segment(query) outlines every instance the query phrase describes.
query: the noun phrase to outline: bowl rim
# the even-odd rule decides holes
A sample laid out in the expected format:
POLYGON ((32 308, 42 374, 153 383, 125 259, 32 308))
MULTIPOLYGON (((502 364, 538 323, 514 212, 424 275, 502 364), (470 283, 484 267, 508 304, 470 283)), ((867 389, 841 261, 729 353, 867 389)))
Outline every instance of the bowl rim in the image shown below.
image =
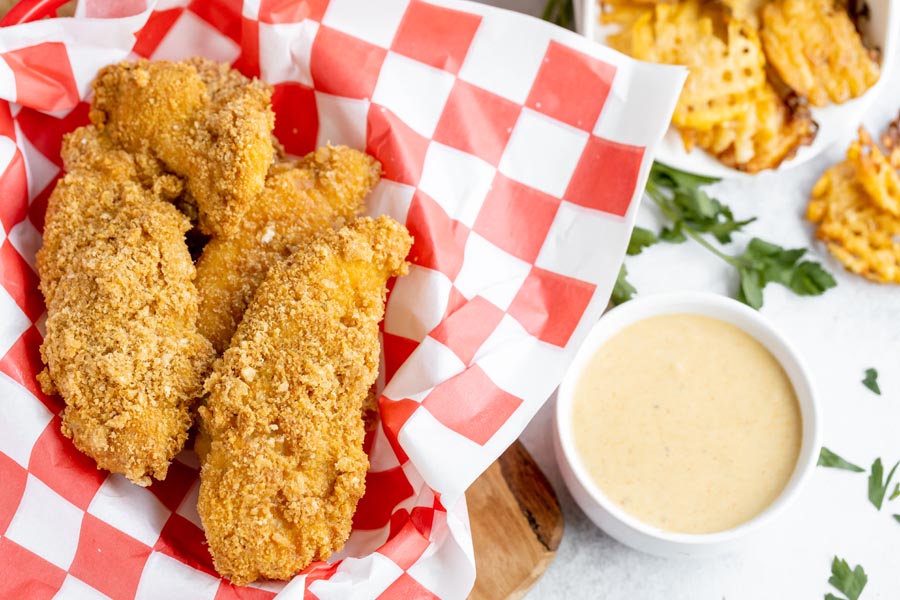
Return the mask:
POLYGON ((710 546, 743 538, 770 523, 784 512, 800 494, 810 478, 817 464, 821 445, 821 412, 809 369, 791 342, 767 319, 757 311, 731 298, 708 292, 666 292, 636 298, 609 311, 593 326, 566 373, 559 388, 555 410, 555 428, 562 456, 575 478, 596 506, 630 530, 661 542, 686 546, 710 546), (587 360, 608 340, 627 326, 650 317, 671 314, 695 314, 715 318, 736 326, 764 345, 786 372, 795 391, 801 412, 802 426, 801 447, 793 473, 778 497, 763 511, 749 520, 725 531, 700 534, 670 532, 648 524, 629 514, 608 498, 590 476, 576 449, 570 424, 575 382, 579 379, 587 360))

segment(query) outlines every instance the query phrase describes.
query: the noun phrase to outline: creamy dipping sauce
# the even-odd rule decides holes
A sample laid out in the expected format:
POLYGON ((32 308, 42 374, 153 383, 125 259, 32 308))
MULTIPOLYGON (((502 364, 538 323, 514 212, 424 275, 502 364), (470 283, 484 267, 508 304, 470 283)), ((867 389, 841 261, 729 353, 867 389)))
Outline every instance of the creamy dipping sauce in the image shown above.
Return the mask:
POLYGON ((685 313, 647 318, 624 329, 603 344, 587 364, 576 386, 573 405, 573 429, 576 449, 592 479, 610 500, 639 520, 667 531, 698 534, 724 531, 748 521, 763 511, 779 496, 793 473, 802 442, 802 416, 793 386, 780 364, 762 344, 736 326, 712 318, 685 313))

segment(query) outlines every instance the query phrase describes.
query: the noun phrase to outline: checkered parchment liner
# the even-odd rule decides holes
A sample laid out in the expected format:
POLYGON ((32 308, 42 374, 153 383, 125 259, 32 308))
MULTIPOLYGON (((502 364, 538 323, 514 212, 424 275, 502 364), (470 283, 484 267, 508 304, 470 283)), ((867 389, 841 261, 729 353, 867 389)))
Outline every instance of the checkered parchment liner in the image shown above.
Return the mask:
POLYGON ((626 244, 654 148, 666 128, 685 73, 680 69, 641 64, 532 18, 462 1, 380 0, 280 0, 90 1, 80 3, 75 19, 51 19, 0 30, 0 446, 0 598, 272 598, 463 598, 476 577, 463 490, 510 444, 557 385, 580 340, 606 305, 626 244), (180 59, 195 54, 227 62, 275 85, 276 134, 288 151, 299 156, 328 141, 367 150, 383 163, 384 177, 368 200, 369 211, 404 221, 415 237, 410 274, 394 284, 383 324, 382 426, 365 442, 372 463, 347 549, 329 563, 316 563, 289 583, 234 587, 214 574, 196 510, 198 463, 192 452, 180 454, 165 480, 145 490, 99 470, 60 434, 61 399, 44 395, 36 383, 44 310, 34 266, 48 196, 60 174, 60 136, 86 121, 89 84, 99 67, 125 58, 180 59))

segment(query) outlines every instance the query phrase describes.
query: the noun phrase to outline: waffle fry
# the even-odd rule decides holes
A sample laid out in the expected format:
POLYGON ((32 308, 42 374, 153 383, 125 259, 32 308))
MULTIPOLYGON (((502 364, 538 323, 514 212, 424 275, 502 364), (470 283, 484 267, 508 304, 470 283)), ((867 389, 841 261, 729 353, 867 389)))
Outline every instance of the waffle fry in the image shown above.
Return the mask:
POLYGON ((734 17, 750 22, 755 26, 758 26, 759 20, 759 10, 770 0, 722 0, 722 4, 727 8, 734 17))
POLYGON ((890 123, 882 136, 881 141, 883 145, 889 154, 888 159, 891 165, 896 169, 900 170, 900 115, 895 120, 890 123))
POLYGON ((854 141, 847 150, 847 159, 853 162, 856 167, 859 181, 873 202, 879 207, 895 216, 900 216, 900 176, 881 151, 864 128, 859 128, 859 139, 854 141))
MULTIPOLYGON (((635 55, 634 45, 636 24, 646 22, 652 17, 653 9, 645 6, 634 5, 621 8, 614 13, 609 13, 609 18, 605 18, 606 14, 601 15, 601 23, 616 26, 616 31, 607 36, 606 43, 614 49, 631 56, 635 55)), ((638 29, 644 31, 643 26, 638 29)))
MULTIPOLYGON (((881 208, 863 184, 852 144, 847 159, 826 171, 814 187, 807 211, 807 218, 818 225, 816 236, 824 241, 830 252, 850 271, 876 282, 900 284, 900 217, 881 208)), ((865 145, 865 141, 861 139, 854 144, 865 145)))
MULTIPOLYGON (((880 67, 874 54, 866 49, 855 27, 852 6, 831 0, 600 0, 600 22, 616 30, 606 38, 609 45, 640 60, 686 66, 691 69, 671 122, 679 130, 686 150, 701 148, 732 168, 752 173, 775 168, 814 140, 818 129, 806 104, 820 106, 831 101, 842 102, 861 95, 878 80, 880 67)), ((862 170, 873 189, 893 190, 893 174, 879 170, 885 161, 868 157, 862 170)), ((897 168, 900 163, 900 124, 898 120, 887 162, 897 168)), ((881 191, 879 196, 888 205, 893 192, 881 191)))
POLYGON ((629 55, 634 55, 635 24, 639 21, 646 21, 652 18, 656 4, 666 3, 671 4, 677 0, 600 0, 599 5, 600 14, 599 20, 602 25, 613 27, 614 31, 607 36, 606 43, 612 48, 629 55))
POLYGON ((762 26, 760 34, 767 59, 787 84, 815 106, 825 106, 829 101, 841 103, 861 95, 878 80, 880 68, 878 63, 865 47, 847 12, 835 8, 834 0, 773 0, 761 10, 762 26))
POLYGON ((726 166, 751 173, 775 167, 793 156, 801 145, 809 144, 815 137, 816 125, 806 107, 792 107, 786 102, 779 98, 771 86, 767 85, 750 94, 750 107, 738 119, 718 124, 708 131, 682 131, 688 149, 694 144, 719 158, 726 166))
POLYGON ((716 33, 713 18, 703 10, 698 0, 688 0, 675 5, 661 4, 656 6, 652 17, 642 17, 633 25, 632 54, 637 58, 654 62, 686 65, 691 71, 673 116, 673 123, 680 128, 690 128, 702 131, 711 129, 718 123, 739 118, 752 107, 752 91, 765 86, 765 59, 756 30, 745 22, 733 18, 727 23, 725 39, 721 39, 716 33))

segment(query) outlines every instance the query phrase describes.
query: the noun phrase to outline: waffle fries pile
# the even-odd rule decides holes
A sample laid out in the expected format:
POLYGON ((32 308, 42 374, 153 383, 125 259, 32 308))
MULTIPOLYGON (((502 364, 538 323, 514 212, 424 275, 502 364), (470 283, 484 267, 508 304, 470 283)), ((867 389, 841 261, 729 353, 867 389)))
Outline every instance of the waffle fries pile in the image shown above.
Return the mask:
POLYGON ((799 147, 813 142, 817 129, 807 105, 822 106, 830 102, 840 103, 861 95, 879 79, 878 55, 865 47, 848 13, 828 0, 600 0, 601 22, 618 30, 606 39, 610 46, 641 60, 686 66, 691 70, 672 120, 681 134, 685 149, 702 148, 730 167, 752 173, 776 167, 794 155, 799 147))
POLYGON ((814 187, 807 211, 808 220, 818 224, 817 237, 825 242, 830 252, 850 271, 876 282, 900 284, 900 116, 888 128, 881 140, 887 154, 875 142, 864 128, 860 128, 858 139, 851 143, 844 161, 835 165, 825 172, 814 187))

